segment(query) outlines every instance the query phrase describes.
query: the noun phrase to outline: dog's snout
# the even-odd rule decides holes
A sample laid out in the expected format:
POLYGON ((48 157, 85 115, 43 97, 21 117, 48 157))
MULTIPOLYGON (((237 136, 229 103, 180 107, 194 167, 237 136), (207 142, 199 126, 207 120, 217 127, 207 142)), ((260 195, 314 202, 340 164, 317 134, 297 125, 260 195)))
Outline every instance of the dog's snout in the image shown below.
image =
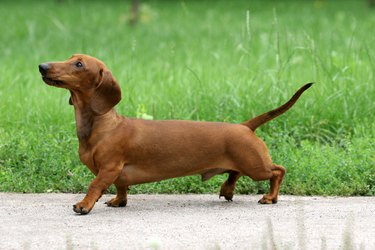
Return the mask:
POLYGON ((49 64, 47 63, 41 63, 43 64, 39 64, 39 70, 42 75, 44 75, 48 72, 49 66, 49 64))

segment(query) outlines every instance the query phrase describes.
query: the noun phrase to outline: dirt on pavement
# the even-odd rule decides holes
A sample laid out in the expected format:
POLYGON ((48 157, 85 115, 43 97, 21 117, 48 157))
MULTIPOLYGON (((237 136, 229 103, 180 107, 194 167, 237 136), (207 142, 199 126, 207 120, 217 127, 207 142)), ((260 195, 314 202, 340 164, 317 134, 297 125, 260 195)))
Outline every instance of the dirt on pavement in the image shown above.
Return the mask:
POLYGON ((256 203, 260 196, 235 195, 233 202, 228 202, 215 195, 129 195, 127 208, 110 208, 102 203, 114 196, 106 195, 99 200, 90 214, 82 216, 73 212, 72 205, 83 198, 84 194, 26 194, 0 193, 0 249, 276 249, 340 249, 346 247, 353 249, 375 249, 375 197, 316 197, 280 196, 278 204, 270 205, 261 205, 256 203))

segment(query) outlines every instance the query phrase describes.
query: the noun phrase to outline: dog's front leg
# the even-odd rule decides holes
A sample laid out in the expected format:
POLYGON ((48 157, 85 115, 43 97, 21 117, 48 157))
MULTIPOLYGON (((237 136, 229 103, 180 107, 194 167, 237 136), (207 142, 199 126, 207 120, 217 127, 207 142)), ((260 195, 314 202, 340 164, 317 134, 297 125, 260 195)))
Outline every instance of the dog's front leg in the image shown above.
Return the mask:
POLYGON ((89 187, 86 195, 83 200, 74 205, 73 206, 73 210, 77 213, 81 214, 85 214, 89 213, 95 204, 95 203, 101 196, 105 191, 118 177, 121 173, 122 165, 118 164, 120 165, 113 167, 107 166, 100 168, 97 176, 91 183, 89 187))
POLYGON ((128 186, 124 177, 125 176, 120 175, 116 181, 114 183, 116 187, 117 191, 117 193, 116 197, 104 203, 108 205, 106 206, 113 207, 125 207, 127 203, 127 196, 128 186))

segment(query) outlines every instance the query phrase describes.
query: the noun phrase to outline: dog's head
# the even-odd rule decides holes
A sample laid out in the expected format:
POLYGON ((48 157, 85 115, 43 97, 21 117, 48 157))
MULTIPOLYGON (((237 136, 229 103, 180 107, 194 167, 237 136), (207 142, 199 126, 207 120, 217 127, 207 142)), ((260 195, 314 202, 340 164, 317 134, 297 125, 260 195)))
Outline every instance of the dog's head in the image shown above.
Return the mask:
POLYGON ((120 88, 116 80, 112 75, 103 62, 91 56, 80 54, 76 54, 67 60, 62 62, 53 62, 43 63, 39 65, 39 70, 42 76, 43 81, 49 85, 62 88, 66 88, 75 94, 73 99, 73 93, 69 102, 74 105, 78 101, 83 102, 90 106, 95 113, 99 114, 103 114, 107 112, 121 100, 121 93, 120 88), (75 100, 75 98, 85 98, 85 100, 75 100))

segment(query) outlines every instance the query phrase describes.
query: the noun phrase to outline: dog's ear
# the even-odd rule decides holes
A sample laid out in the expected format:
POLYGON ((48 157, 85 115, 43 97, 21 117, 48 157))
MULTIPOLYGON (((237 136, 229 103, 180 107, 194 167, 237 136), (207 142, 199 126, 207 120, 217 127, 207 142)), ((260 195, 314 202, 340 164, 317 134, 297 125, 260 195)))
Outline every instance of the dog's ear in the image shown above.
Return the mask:
POLYGON ((112 75, 111 72, 106 69, 100 69, 99 74, 99 81, 91 99, 91 107, 94 112, 98 114, 104 114, 108 112, 112 108, 121 100, 121 92, 120 87, 117 82, 112 75))

